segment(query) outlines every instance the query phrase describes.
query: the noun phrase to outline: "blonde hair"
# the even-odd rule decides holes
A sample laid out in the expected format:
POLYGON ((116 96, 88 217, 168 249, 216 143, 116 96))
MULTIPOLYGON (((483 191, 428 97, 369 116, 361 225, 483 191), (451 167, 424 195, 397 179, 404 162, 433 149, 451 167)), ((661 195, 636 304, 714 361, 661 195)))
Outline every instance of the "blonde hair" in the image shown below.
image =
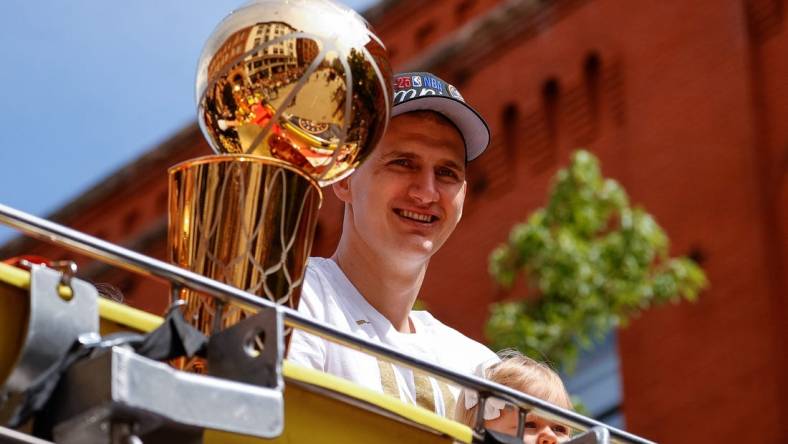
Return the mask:
MULTIPOLYGON (((505 350, 498 353, 501 360, 486 369, 484 377, 489 380, 522 392, 566 409, 572 409, 571 399, 562 381, 556 372, 546 364, 527 357, 515 350, 505 350)), ((455 416, 456 420, 472 427, 476 424, 476 420, 479 403, 469 409, 465 409, 465 390, 462 390, 455 408, 455 416)))

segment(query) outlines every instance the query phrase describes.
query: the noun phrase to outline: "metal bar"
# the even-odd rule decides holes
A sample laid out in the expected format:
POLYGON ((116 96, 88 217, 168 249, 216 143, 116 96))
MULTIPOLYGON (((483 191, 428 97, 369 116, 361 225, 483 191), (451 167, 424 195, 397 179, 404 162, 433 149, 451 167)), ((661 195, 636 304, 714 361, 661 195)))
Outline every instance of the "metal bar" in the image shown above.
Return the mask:
POLYGON ((72 229, 0 204, 0 222, 44 241, 68 248, 127 270, 193 289, 224 300, 231 300, 259 308, 280 310, 283 314, 286 324, 340 344, 411 368, 428 372, 449 382, 479 391, 493 393, 499 398, 551 420, 557 420, 584 431, 594 427, 603 427, 609 430, 612 441, 624 443, 651 444, 648 440, 553 405, 539 399, 499 384, 473 376, 462 374, 410 356, 389 347, 362 339, 328 325, 323 324, 284 306, 278 306, 274 303, 236 288, 88 235, 72 229))
POLYGON ((24 433, 22 433, 12 429, 0 426, 0 443, 5 444, 53 444, 53 442, 40 439, 24 433))

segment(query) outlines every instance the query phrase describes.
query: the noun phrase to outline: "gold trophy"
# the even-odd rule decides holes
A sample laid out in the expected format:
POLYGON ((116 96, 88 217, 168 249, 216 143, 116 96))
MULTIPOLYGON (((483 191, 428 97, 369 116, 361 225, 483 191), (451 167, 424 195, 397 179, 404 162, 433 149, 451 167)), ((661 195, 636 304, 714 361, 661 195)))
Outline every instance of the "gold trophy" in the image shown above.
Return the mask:
MULTIPOLYGON (((177 265, 295 309, 312 241, 322 196, 320 188, 350 175, 380 140, 388 122, 391 99, 391 73, 384 46, 360 16, 352 10, 328 0, 261 0, 249 2, 224 19, 209 38, 199 61, 196 83, 199 125, 216 154, 190 160, 170 168, 169 233, 168 237, 170 260, 177 265)), ((247 307, 222 302, 188 289, 179 289, 179 297, 186 301, 185 316, 206 335, 234 324, 254 312, 247 307)))

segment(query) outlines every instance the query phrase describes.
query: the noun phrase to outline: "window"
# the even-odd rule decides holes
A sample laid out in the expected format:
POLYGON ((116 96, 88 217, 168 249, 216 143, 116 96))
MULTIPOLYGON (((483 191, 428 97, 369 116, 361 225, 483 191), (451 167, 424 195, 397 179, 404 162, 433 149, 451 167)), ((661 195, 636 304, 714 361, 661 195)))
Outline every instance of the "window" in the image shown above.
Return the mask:
POLYGON ((159 193, 156 199, 155 209, 156 213, 162 214, 168 212, 169 197, 167 189, 164 191, 159 193))
POLYGON ((613 329, 601 343, 592 349, 581 353, 575 372, 571 375, 561 375, 570 394, 580 399, 589 412, 590 416, 609 425, 619 428, 624 428, 625 420, 621 409, 622 403, 622 392, 620 370, 620 364, 617 345, 617 332, 613 329))
POLYGON ((432 21, 428 21, 422 25, 417 29, 414 37, 416 46, 417 49, 421 50, 430 43, 435 35, 436 27, 436 23, 432 21))
POLYGON ((558 80, 555 78, 550 78, 543 84, 542 91, 542 98, 546 129, 549 140, 551 144, 555 145, 558 137, 558 120, 559 106, 560 86, 558 80))
POLYGON ((590 52, 586 58, 583 65, 583 74, 588 104, 588 110, 593 132, 595 132, 598 125, 600 106, 600 92, 601 86, 600 81, 601 61, 599 55, 595 52, 590 52))
POLYGON ((123 230, 123 236, 128 236, 137 226, 140 219, 140 215, 139 211, 133 209, 124 216, 122 224, 123 230))
POLYGON ((505 146, 505 150, 508 156, 513 158, 508 161, 512 161, 520 146, 521 140, 522 129, 520 126, 520 117, 518 108, 515 103, 508 103, 503 110, 501 119, 505 146))
MULTIPOLYGON (((532 174, 541 174, 547 172, 555 164, 557 156, 559 134, 560 86, 557 77, 550 77, 543 82, 540 93, 541 99, 541 107, 524 118, 522 126, 525 134, 523 142, 522 153, 523 160, 532 174)), ((516 134, 509 137, 517 137, 516 134)))
POLYGON ((462 24, 466 22, 470 18, 470 14, 472 9, 476 2, 475 0, 465 0, 456 5, 454 12, 456 24, 462 24))

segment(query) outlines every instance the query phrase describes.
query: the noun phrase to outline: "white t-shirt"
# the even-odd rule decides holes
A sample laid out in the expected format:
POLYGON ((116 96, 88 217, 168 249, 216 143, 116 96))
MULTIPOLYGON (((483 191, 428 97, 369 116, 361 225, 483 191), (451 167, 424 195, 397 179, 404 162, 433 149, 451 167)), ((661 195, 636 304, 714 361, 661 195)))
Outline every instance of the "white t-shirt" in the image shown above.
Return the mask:
MULTIPOLYGON (((426 311, 411 311, 410 318, 416 333, 401 333, 360 294, 334 261, 322 258, 310 258, 303 285, 298 311, 357 336, 395 348, 409 355, 462 373, 473 374, 482 362, 498 358, 488 348, 438 321, 426 311)), ((443 416, 452 417, 459 388, 430 377, 419 371, 413 372, 407 369, 306 333, 296 329, 291 340, 287 359, 302 365, 339 376, 371 389, 397 397, 406 402, 418 404, 443 416)))

